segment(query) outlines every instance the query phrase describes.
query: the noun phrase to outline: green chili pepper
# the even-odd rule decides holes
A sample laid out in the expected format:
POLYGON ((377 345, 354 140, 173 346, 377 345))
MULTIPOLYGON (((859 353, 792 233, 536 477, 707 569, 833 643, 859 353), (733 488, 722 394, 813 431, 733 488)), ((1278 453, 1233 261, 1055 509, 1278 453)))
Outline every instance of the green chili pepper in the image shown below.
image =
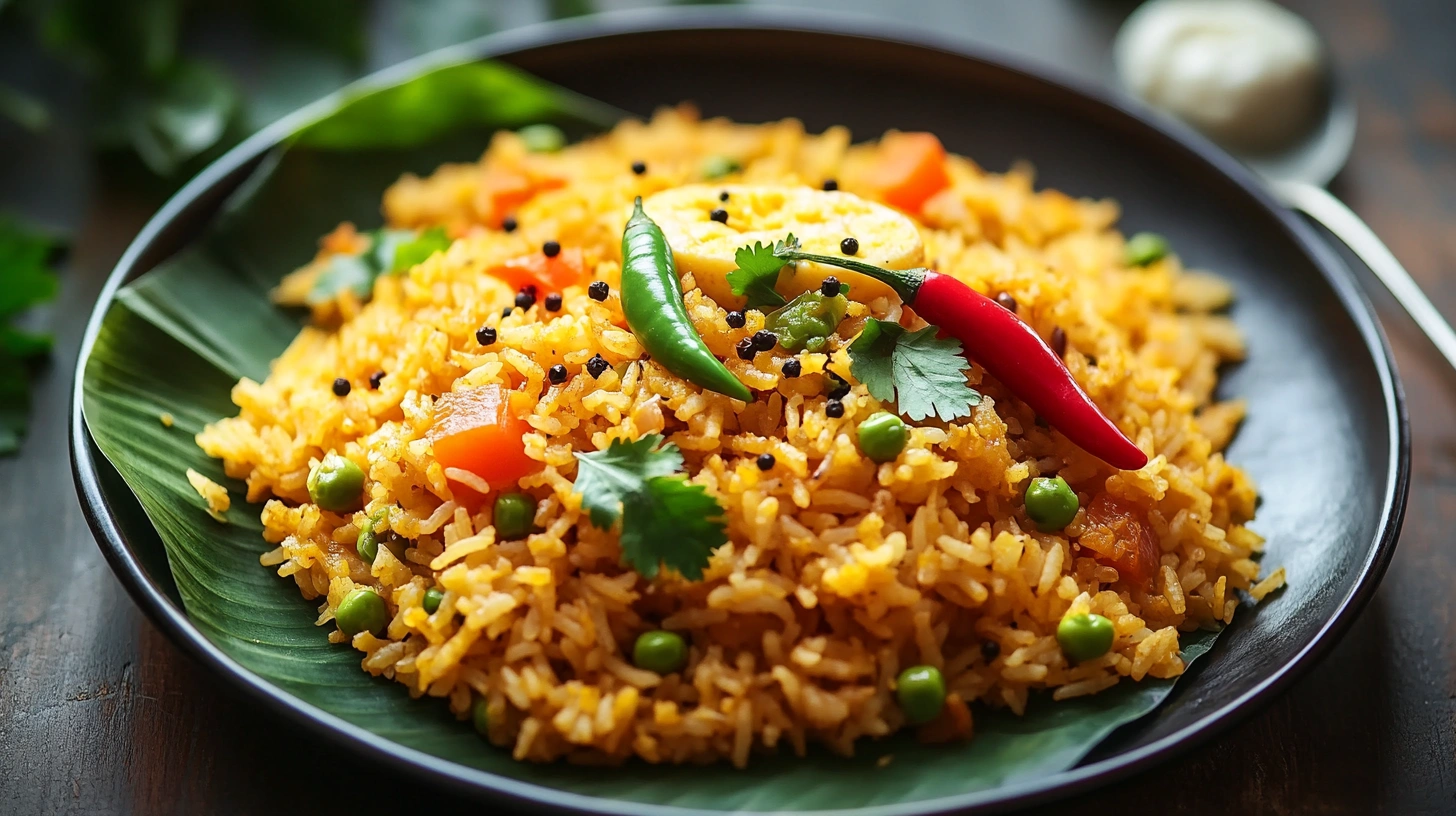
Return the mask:
POLYGON ((672 252, 661 229, 644 213, 640 197, 622 235, 621 303, 628 325, 649 354, 673 374, 702 387, 748 403, 755 397, 712 353, 698 334, 687 313, 680 281, 675 268, 672 252))
POLYGON ((823 340, 833 333, 847 312, 847 299, 842 295, 827 297, 817 290, 810 290, 802 293, 784 306, 771 314, 766 321, 766 328, 778 335, 780 344, 785 348, 792 351, 804 349, 816 340, 821 341, 816 344, 822 348, 823 340))

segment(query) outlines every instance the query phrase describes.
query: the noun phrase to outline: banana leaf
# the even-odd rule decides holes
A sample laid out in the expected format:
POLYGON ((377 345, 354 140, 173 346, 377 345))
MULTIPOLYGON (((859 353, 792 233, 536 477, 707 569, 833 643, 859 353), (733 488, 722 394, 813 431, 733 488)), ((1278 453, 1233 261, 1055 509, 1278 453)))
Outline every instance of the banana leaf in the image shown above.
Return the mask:
MULTIPOLYGON (((805 758, 759 758, 742 772, 726 766, 663 767, 634 762, 613 769, 517 763, 452 717, 440 701, 410 699, 402 686, 362 672, 359 652, 327 642, 327 629, 314 626, 317 609, 299 596, 294 584, 257 563, 265 545, 256 506, 236 503, 223 524, 213 520, 183 474, 191 467, 242 497, 244 489, 193 443, 206 423, 234 413, 228 391, 239 377, 261 378, 300 327, 297 317, 276 308, 266 294, 281 276, 312 256, 318 236, 347 219, 364 228, 378 226, 378 196, 402 171, 425 172, 444 160, 466 160, 478 155, 489 130, 549 120, 576 136, 611 125, 618 113, 497 64, 477 63, 444 67, 395 84, 346 94, 328 106, 311 108, 308 120, 240 189, 208 231, 186 249, 123 289, 109 309, 83 369, 83 413, 94 441, 138 499, 165 555, 176 593, 193 625, 246 670, 314 707, 385 738, 448 761, 552 788, 624 801, 720 810, 840 810, 933 799, 1037 779, 1073 767, 1114 730, 1154 710, 1171 692, 1173 681, 1126 682, 1100 695, 1058 703, 1035 697, 1024 717, 976 709, 974 740, 957 745, 923 746, 907 736, 862 742, 857 757, 845 758, 814 750, 805 758), (878 761, 888 753, 894 760, 882 771, 878 761), (166 412, 175 419, 169 428, 158 420, 166 412)), ((1192 661, 1211 648, 1216 632, 1184 637, 1184 658, 1192 661)))

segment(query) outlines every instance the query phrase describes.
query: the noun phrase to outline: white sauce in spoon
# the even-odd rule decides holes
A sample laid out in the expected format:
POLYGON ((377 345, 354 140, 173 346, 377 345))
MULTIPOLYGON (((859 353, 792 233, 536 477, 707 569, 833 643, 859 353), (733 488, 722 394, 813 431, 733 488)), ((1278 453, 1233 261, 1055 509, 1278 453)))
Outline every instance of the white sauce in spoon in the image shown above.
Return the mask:
POLYGON ((1125 86, 1144 100, 1175 115, 1227 147, 1249 150, 1268 150, 1288 144, 1308 127, 1322 105, 1323 72, 1320 40, 1308 23, 1293 13, 1266 0, 1150 0, 1131 14, 1116 39, 1115 55, 1118 71, 1125 86))

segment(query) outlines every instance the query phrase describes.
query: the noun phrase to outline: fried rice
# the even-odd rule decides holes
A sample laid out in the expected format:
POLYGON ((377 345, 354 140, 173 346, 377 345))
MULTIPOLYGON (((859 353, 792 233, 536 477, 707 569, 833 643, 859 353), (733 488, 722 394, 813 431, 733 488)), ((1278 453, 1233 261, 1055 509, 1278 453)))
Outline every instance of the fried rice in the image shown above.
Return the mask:
MULTIPOLYGON (((853 440, 856 423, 883 407, 854 379, 840 418, 827 414, 826 371, 849 377, 848 336, 836 335, 822 353, 801 353, 802 375, 782 377, 783 349, 741 361, 733 347, 765 324, 756 310, 736 329, 687 271, 682 281, 690 317, 711 350, 760 397, 747 405, 687 383, 650 358, 623 323, 618 295, 621 229, 633 198, 699 181, 705 157, 737 156, 735 183, 820 187, 825 179, 872 199, 859 180, 875 144, 854 145, 842 127, 811 135, 794 119, 760 126, 705 120, 682 106, 554 153, 529 153, 514 133, 498 133, 479 163, 443 166, 427 178, 404 177, 383 195, 384 217, 395 228, 445 227, 454 243, 400 275, 380 276, 367 303, 348 291, 322 305, 262 383, 241 380, 231 394, 240 414, 209 426, 197 439, 264 506, 265 566, 294 581, 328 627, 341 600, 356 587, 372 587, 388 602, 387 630, 328 636, 361 652, 363 670, 403 683, 412 695, 443 698, 462 720, 484 699, 490 740, 524 761, 748 762, 755 751, 805 751, 813 742, 849 755, 858 741, 910 727, 895 701, 894 678, 915 663, 940 668, 949 694, 942 717, 918 729, 923 740, 972 739, 979 705, 1021 712, 1039 691, 1061 700, 1184 671, 1178 633, 1229 623, 1245 597, 1257 600, 1283 583, 1282 569, 1260 582, 1253 483, 1222 455, 1245 411, 1241 401, 1214 401, 1219 365, 1243 358, 1241 335, 1224 314, 1231 286, 1170 256, 1143 268, 1126 266, 1116 204, 1036 189, 1028 165, 993 174, 960 156, 947 159, 951 186, 916 216, 928 264, 988 294, 1008 293, 1043 338, 1060 328, 1067 338, 1066 366, 1099 406, 1152 460, 1139 471, 1116 471, 1076 448, 976 366, 969 383, 986 396, 966 420, 915 422, 902 455, 882 465, 866 459, 853 440), (578 453, 658 433, 682 450, 688 476, 722 505, 729 539, 697 582, 666 571, 649 581, 624 562, 616 533, 591 525, 573 488, 578 453), (538 499, 533 534, 500 541, 482 492, 503 487, 446 470, 431 453, 437 396, 493 383, 507 387, 530 428, 524 446, 542 468, 511 486, 538 499), (1045 534, 1028 522, 1021 498, 1033 477, 1060 474, 1087 505, 1104 493, 1133 506, 1162 553, 1155 578, 1144 585, 1125 580, 1078 543, 1090 525, 1084 508, 1064 530, 1045 534), (538 305, 500 317, 516 293, 485 270, 552 240, 581 250, 593 277, 612 286, 605 301, 571 285, 556 313, 538 305), (311 504, 306 478, 327 452, 343 454, 367 474, 364 507, 337 514, 311 504), (1079 610, 1109 617, 1117 633, 1111 652, 1080 664, 1067 660, 1054 636, 1060 619, 1079 610), (632 665, 632 639, 653 628, 681 633, 690 646, 686 669, 663 676, 632 665), (510 232, 481 180, 501 169, 564 180, 514 205, 510 232), (354 548, 362 523, 375 513, 400 544, 364 562, 354 548), (612 364, 600 377, 576 376, 596 354, 612 364), (498 341, 485 348, 474 337, 481 326, 497 327, 498 341), (548 382, 548 368, 560 364, 573 374, 562 386, 548 382), (431 586, 444 591, 433 614, 423 604, 431 586), (331 387, 337 377, 357 385, 342 398, 331 387), (765 473, 754 462, 766 452, 778 463, 765 473)), ((332 254, 357 250, 359 236, 347 224, 323 240, 318 260, 281 284, 278 299, 297 303, 332 254)), ((892 298, 852 305, 849 320, 905 316, 892 298)))

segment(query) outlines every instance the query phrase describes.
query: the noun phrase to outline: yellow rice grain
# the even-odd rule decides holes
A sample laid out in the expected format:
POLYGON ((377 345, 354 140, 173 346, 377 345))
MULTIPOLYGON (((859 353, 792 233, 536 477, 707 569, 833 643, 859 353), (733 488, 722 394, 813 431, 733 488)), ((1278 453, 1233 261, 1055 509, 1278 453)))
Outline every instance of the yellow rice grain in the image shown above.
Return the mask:
MULTIPOLYGON (((464 720, 477 699, 487 700, 491 740, 524 761, 751 762, 755 751, 803 751, 816 742, 840 752, 906 726, 890 687, 901 668, 919 663, 941 666, 953 698, 928 737, 973 739, 972 710, 985 705, 1022 713, 1033 693, 1062 700, 1184 671, 1177 634, 1231 619, 1243 594, 1258 602, 1285 583, 1282 568, 1259 580, 1260 537, 1248 528, 1258 496, 1248 476, 1221 456, 1247 409, 1242 401, 1213 401, 1220 365, 1247 353, 1235 325, 1221 314, 1234 290, 1214 274, 1185 270, 1176 255, 1137 270, 1125 267, 1116 204, 1036 189, 1029 165, 994 174, 959 156, 948 159, 949 186, 918 218, 927 263, 987 294, 1009 293, 1033 330, 1068 334, 1068 368, 1099 406, 1153 458, 1140 472, 1114 473, 1037 422, 1035 414, 977 367, 969 375, 985 399, 966 420, 917 422, 897 460, 877 465, 860 455, 853 430, 881 405, 854 377, 841 419, 827 416, 823 372, 852 373, 845 347, 864 318, 911 319, 889 299, 854 305, 843 330, 822 352, 799 354, 801 376, 781 377, 782 348, 740 362, 731 347, 764 326, 754 310, 738 330, 686 273, 686 306, 707 342, 763 397, 748 407, 698 389, 644 356, 620 315, 619 233, 631 198, 697 180, 704 156, 735 155, 753 183, 815 186, 833 176, 844 190, 870 198, 874 144, 852 146, 844 128, 811 135, 796 121, 749 126, 698 117, 684 106, 552 154, 529 154, 511 132, 497 135, 481 160, 399 180, 383 197, 390 227, 445 226, 453 246, 400 275, 382 277, 367 304, 351 296, 321 309, 260 383, 241 380, 231 394, 240 414, 206 427, 197 440, 259 502, 268 549, 259 560, 320 604, 321 626, 353 587, 373 586, 391 607, 387 633, 329 637, 361 651, 361 667, 446 702, 464 720), (682 450, 687 473, 723 506, 729 537, 698 583, 668 573, 648 582, 624 563, 617 532, 594 528, 573 491, 577 454, 658 432, 682 450), (523 399, 526 452, 542 469, 512 486, 437 463, 430 438, 439 394, 501 384, 523 399), (1075 485, 1085 504, 1104 492, 1134 506, 1157 541, 1162 559, 1146 587, 1129 581, 1078 545, 1085 513, 1063 531, 1044 534, 1026 519, 1021 498, 1030 479, 1055 472, 1075 485), (588 269, 611 286, 607 301, 591 300, 584 285, 567 286, 557 313, 534 307, 500 317, 516 293, 487 273, 492 264, 535 252, 549 239, 581 251, 588 269), (364 502, 356 513, 327 514, 308 502, 308 468, 331 451, 347 456, 367 472, 364 502), (1068 612, 1097 612, 1115 623, 1111 653, 1071 664, 1055 642, 1056 623, 1068 612), (519 205, 514 233, 492 228, 486 169, 565 181, 519 205), (489 500, 476 505, 461 487, 480 494, 519 489, 538 501, 533 532, 522 540, 497 541, 489 500), (653 628, 677 632, 691 645, 685 670, 663 676, 631 665, 634 638, 653 628), (384 531, 406 543, 365 565, 353 548, 361 524, 382 510, 384 531), (599 377, 547 383, 552 364, 578 369, 598 353, 612 365, 599 377), (388 370, 380 390, 334 397, 333 378, 363 379, 388 370), (483 325, 498 327, 498 342, 483 349, 473 335, 483 325), (424 591, 443 590, 436 612, 423 610, 424 591), (759 454, 774 454, 773 472, 757 470, 759 454), (628 169, 639 158, 653 170, 640 178, 628 169), (981 649, 988 641, 1002 650, 988 662, 981 649)), ((359 233, 342 226, 274 296, 296 299, 334 252, 358 251, 359 233)), ((227 511, 227 490, 191 472, 187 477, 214 511, 227 511)))

